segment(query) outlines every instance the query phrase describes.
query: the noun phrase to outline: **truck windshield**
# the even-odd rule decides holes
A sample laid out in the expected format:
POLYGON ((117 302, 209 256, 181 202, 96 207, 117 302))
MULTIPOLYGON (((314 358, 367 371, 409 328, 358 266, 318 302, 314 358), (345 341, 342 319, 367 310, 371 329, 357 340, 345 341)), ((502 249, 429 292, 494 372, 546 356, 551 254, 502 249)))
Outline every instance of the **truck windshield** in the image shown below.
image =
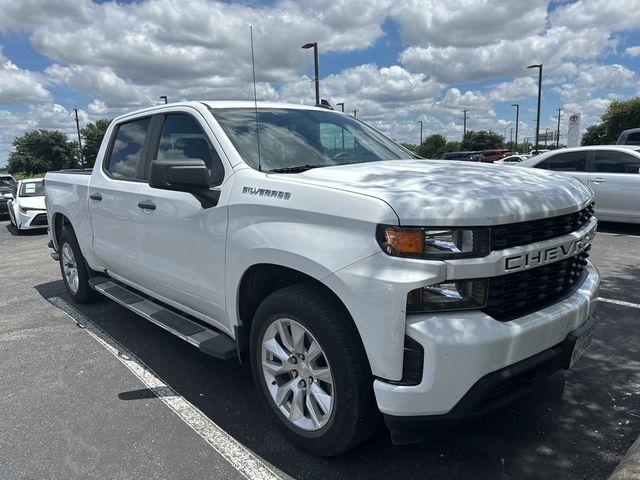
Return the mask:
POLYGON ((350 116, 330 111, 295 109, 259 108, 256 123, 256 111, 251 108, 229 108, 227 109, 211 109, 212 113, 244 160, 253 168, 258 169, 258 138, 261 169, 265 171, 288 173, 297 173, 313 168, 376 161, 414 158, 409 151, 365 124, 350 116))

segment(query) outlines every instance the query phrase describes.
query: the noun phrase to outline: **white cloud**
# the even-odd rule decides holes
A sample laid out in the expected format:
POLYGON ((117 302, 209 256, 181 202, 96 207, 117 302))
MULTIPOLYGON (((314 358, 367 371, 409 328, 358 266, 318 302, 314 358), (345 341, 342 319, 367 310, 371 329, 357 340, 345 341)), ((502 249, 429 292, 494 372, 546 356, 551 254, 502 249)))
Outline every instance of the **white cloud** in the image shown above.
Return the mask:
POLYGON ((38 74, 19 68, 2 54, 2 50, 0 48, 0 104, 10 104, 24 102, 35 102, 48 101, 52 98, 50 92, 44 87, 38 74))
POLYGON ((640 56, 640 44, 639 46, 635 46, 626 48, 625 50, 625 54, 630 57, 635 57, 640 56))
POLYGON ((494 44, 500 41, 516 40, 538 32, 544 27, 547 0, 536 0, 515 2, 511 0, 460 0, 454 3, 447 0, 411 0, 406 2, 397 2, 390 15, 400 24, 402 38, 407 44, 424 47, 431 46, 475 47, 494 44))
POLYGON ((547 30, 543 35, 536 35, 509 41, 499 41, 490 45, 472 48, 444 47, 409 47, 402 52, 400 60, 406 67, 432 75, 438 81, 449 83, 472 81, 503 76, 522 76, 527 65, 539 63, 543 63, 545 69, 548 73, 561 66, 564 62, 574 59, 594 59, 606 51, 614 48, 609 33, 596 29, 584 30, 579 37, 563 26, 547 30))

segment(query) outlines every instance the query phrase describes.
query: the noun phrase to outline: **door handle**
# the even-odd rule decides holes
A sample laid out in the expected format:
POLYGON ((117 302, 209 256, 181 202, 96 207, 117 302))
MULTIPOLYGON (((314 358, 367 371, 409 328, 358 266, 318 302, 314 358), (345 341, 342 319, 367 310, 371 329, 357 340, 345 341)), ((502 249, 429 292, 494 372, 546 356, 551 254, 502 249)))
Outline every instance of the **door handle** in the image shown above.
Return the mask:
POLYGON ((605 179, 601 177, 596 177, 591 179, 592 182, 597 184, 606 182, 605 181, 605 179))
POLYGON ((89 197, 91 200, 100 201, 102 200, 102 196, 99 192, 95 192, 90 194, 89 197))
POLYGON ((138 207, 144 210, 154 210, 156 209, 156 205, 152 202, 148 200, 144 200, 146 201, 142 201, 138 202, 138 207))

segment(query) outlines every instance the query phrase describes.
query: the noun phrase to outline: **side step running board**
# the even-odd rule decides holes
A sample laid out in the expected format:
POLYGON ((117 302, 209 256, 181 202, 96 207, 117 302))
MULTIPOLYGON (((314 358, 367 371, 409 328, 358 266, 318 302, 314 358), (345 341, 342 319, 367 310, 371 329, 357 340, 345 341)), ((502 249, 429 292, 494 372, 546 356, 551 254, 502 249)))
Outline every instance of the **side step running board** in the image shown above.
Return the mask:
POLYGON ((204 353, 223 360, 234 358, 237 354, 236 342, 226 335, 220 332, 197 323, 158 304, 149 299, 141 296, 106 277, 95 277, 89 280, 92 288, 135 313, 197 347, 204 353))

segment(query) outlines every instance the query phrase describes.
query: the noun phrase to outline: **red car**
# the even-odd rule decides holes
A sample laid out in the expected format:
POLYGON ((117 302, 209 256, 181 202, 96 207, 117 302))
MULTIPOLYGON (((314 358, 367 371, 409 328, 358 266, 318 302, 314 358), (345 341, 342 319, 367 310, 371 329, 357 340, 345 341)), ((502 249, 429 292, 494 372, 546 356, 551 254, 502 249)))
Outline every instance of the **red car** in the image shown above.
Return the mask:
POLYGON ((511 150, 503 149, 496 150, 485 150, 479 153, 481 153, 483 157, 481 160, 483 162, 492 163, 496 161, 506 157, 512 154, 511 150))

